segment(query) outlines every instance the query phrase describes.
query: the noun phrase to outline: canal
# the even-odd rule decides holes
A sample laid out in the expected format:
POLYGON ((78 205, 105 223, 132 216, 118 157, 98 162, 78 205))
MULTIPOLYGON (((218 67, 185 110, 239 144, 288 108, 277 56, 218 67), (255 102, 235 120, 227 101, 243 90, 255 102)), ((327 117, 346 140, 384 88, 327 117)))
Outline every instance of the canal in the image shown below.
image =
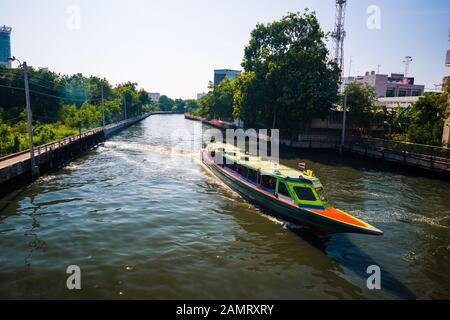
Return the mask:
POLYGON ((163 299, 425 299, 450 298, 450 206, 449 197, 450 183, 402 173, 378 164, 359 159, 343 158, 332 153, 287 151, 283 153, 283 162, 294 167, 300 161, 306 161, 322 181, 333 204, 386 231, 384 236, 335 235, 325 243, 319 243, 294 227, 269 217, 244 201, 203 170, 189 150, 193 140, 187 135, 173 136, 174 131, 181 129, 191 132, 201 129, 201 124, 185 120, 181 115, 151 117, 121 133, 103 146, 59 171, 43 177, 28 187, 10 194, 0 200, 0 298, 163 299), (82 276, 82 291, 69 291, 66 287, 68 265, 80 265, 82 276), (367 290, 367 268, 373 264, 382 268, 382 290, 367 290))

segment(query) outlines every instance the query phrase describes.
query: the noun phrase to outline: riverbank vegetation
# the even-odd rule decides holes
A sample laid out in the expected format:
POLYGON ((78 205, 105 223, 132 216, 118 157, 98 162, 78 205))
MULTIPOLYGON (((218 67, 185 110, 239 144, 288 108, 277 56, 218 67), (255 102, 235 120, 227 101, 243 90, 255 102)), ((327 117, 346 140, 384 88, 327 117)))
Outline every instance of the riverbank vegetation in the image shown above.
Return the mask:
MULTIPOLYGON (((109 124, 150 111, 150 102, 148 92, 138 88, 136 83, 129 82, 115 86, 111 85, 107 80, 96 77, 85 77, 80 74, 70 76, 57 74, 46 69, 36 69, 29 67, 29 80, 31 107, 32 107, 34 141, 36 145, 41 145, 93 128, 101 126, 103 121, 103 108, 105 113, 105 123, 109 124)), ((0 156, 18 152, 29 148, 25 107, 24 79, 22 69, 7 69, 0 66, 0 156)))
POLYGON ((186 110, 192 110, 198 108, 197 100, 172 99, 165 95, 162 95, 158 101, 152 101, 149 107, 151 111, 172 111, 183 112, 186 110))
POLYGON ((407 142, 430 145, 437 146, 442 146, 442 136, 445 120, 450 116, 449 109, 449 92, 439 93, 427 93, 414 104, 405 110, 399 109, 391 121, 392 129, 392 136, 393 140, 407 142))

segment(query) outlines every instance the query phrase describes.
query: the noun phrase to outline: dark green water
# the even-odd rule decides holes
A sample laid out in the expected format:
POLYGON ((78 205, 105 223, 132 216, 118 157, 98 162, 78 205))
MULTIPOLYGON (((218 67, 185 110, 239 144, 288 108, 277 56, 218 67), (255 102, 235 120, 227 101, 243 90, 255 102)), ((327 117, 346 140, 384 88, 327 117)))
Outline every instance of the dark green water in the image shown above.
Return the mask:
POLYGON ((190 137, 170 138, 175 129, 193 130, 201 124, 184 120, 182 116, 154 116, 119 135, 102 147, 58 172, 44 177, 25 189, 11 194, 0 200, 0 298, 34 298, 193 299, 202 298, 241 299, 389 299, 416 298, 423 299, 450 298, 450 222, 449 183, 413 176, 408 176, 363 160, 342 159, 334 154, 285 154, 284 162, 293 166, 304 159, 321 179, 334 205, 364 219, 385 231, 384 237, 349 235, 333 236, 327 243, 320 244, 266 216, 225 188, 193 161, 188 152, 168 154, 175 141, 181 147, 190 145, 190 137), (366 286, 366 268, 372 264, 382 267, 382 291, 369 291, 366 286), (70 265, 79 265, 82 273, 82 291, 66 290, 66 268, 70 265))

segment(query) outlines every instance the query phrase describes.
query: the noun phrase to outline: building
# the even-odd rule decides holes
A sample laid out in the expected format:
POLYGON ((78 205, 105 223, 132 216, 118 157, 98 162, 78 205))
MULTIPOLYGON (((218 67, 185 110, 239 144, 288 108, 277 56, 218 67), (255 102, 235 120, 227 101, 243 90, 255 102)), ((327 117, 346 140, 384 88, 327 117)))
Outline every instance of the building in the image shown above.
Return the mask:
POLYGON ((198 93, 197 96, 197 100, 201 99, 202 98, 208 94, 205 92, 201 92, 203 93, 198 93))
POLYGON ((152 102, 158 102, 161 96, 161 94, 159 93, 149 93, 149 97, 152 102))
POLYGON ((216 86, 226 77, 231 81, 241 74, 241 71, 228 69, 217 69, 219 70, 214 70, 214 85, 216 86))
POLYGON ((405 77, 404 74, 391 74, 391 76, 380 74, 376 74, 374 70, 371 72, 366 72, 365 76, 349 77, 344 78, 344 83, 348 84, 354 82, 371 85, 375 90, 376 98, 381 98, 388 97, 386 98, 399 97, 418 97, 424 95, 425 87, 424 85, 415 85, 415 79, 411 77, 405 77))
POLYGON ((375 105, 385 108, 386 108, 387 111, 392 112, 396 112, 398 108, 405 109, 417 102, 420 98, 419 96, 409 96, 407 97, 385 97, 379 98, 375 101, 375 105))
POLYGON ((8 59, 12 57, 11 52, 11 44, 10 37, 12 29, 11 27, 4 26, 0 26, 0 65, 6 66, 7 68, 11 68, 11 63, 8 59))

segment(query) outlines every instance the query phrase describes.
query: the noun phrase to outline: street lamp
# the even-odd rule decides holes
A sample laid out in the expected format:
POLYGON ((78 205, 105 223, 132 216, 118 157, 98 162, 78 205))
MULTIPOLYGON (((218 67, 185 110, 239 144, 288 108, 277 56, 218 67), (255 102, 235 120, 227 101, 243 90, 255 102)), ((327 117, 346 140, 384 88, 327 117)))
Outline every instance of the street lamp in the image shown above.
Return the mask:
POLYGON ((28 128, 29 139, 30 153, 31 169, 31 173, 33 178, 38 175, 38 169, 36 166, 34 151, 33 133, 32 126, 32 116, 30 102, 29 86, 28 75, 28 70, 27 63, 24 61, 23 63, 14 56, 7 59, 12 62, 17 61, 19 65, 23 70, 24 76, 25 98, 26 102, 26 108, 28 128))

